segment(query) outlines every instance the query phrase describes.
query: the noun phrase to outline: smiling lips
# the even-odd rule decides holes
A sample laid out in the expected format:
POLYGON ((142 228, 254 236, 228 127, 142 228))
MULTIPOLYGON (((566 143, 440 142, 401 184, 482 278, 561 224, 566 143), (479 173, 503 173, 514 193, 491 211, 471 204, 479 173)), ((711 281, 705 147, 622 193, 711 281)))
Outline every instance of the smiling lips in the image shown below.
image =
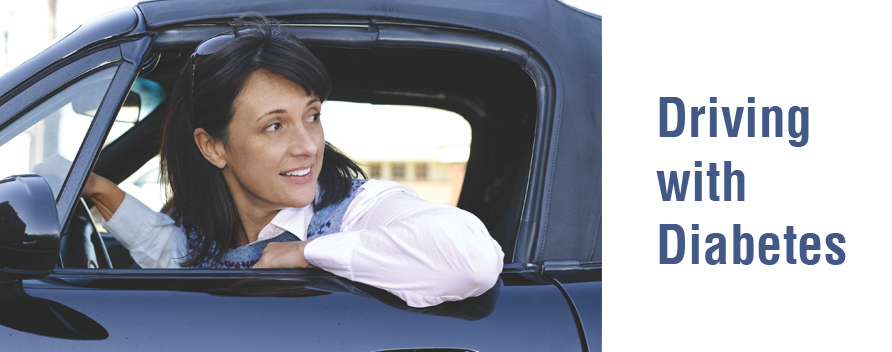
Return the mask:
POLYGON ((288 172, 282 173, 282 175, 291 176, 304 176, 308 174, 311 170, 311 167, 307 167, 306 169, 294 170, 288 172))
POLYGON ((312 172, 312 165, 303 169, 297 169, 281 173, 279 174, 287 177, 293 182, 303 183, 307 181, 307 176, 312 172))

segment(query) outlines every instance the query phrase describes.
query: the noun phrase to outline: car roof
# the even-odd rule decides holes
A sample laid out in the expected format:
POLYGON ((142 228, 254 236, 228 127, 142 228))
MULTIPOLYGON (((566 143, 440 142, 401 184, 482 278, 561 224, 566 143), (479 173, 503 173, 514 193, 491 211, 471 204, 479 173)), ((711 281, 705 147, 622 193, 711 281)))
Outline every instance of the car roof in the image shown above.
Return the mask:
POLYGON ((509 29, 513 27, 528 27, 534 24, 544 27, 550 27, 555 24, 565 23, 577 31, 581 27, 573 26, 591 20, 600 21, 600 16, 585 12, 556 0, 503 0, 499 1, 443 0, 434 2, 426 0, 365 0, 361 1, 349 0, 310 1, 306 0, 257 0, 248 2, 239 0, 198 0, 184 1, 155 0, 141 2, 137 5, 145 14, 150 28, 154 28, 184 22, 231 17, 237 17, 243 13, 250 11, 273 17, 295 15, 328 14, 367 16, 371 15, 382 18, 412 18, 433 22, 478 24, 509 29))

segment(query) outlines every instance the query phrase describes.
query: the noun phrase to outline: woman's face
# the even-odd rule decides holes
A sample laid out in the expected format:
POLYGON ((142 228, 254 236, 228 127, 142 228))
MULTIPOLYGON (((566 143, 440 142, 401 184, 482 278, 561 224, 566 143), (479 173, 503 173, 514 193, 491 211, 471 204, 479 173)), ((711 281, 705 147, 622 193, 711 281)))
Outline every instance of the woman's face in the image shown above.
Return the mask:
POLYGON ((325 141, 320 119, 321 103, 315 96, 308 96, 302 87, 287 79, 264 70, 257 70, 249 76, 242 90, 233 102, 234 115, 228 128, 229 139, 223 146, 221 156, 225 162, 222 170, 239 212, 244 211, 246 205, 255 211, 278 210, 287 207, 303 207, 312 203, 315 197, 315 186, 322 166, 325 141))

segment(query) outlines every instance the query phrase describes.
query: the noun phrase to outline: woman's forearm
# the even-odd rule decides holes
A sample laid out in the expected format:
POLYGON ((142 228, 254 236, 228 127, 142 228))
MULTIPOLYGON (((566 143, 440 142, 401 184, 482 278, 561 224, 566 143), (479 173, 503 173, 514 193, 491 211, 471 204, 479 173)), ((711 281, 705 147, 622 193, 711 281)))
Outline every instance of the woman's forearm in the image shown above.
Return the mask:
POLYGON ((106 221, 110 220, 125 198, 125 193, 118 186, 107 179, 94 173, 91 173, 85 186, 82 195, 86 198, 92 201, 97 209, 106 221))

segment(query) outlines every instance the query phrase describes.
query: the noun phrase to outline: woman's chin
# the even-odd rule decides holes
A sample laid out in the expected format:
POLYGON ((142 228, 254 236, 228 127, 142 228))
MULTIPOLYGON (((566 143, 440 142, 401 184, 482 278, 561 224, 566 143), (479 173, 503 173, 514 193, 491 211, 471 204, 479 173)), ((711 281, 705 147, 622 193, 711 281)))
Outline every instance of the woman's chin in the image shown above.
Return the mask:
POLYGON ((316 190, 315 183, 306 183, 308 184, 296 185, 289 185, 285 188, 280 189, 280 195, 285 195, 284 205, 294 208, 302 208, 314 203, 316 196, 316 190))
POLYGON ((291 207, 298 208, 302 208, 312 204, 315 200, 315 194, 310 194, 312 195, 300 195, 294 198, 296 200, 290 204, 288 205, 291 207))

